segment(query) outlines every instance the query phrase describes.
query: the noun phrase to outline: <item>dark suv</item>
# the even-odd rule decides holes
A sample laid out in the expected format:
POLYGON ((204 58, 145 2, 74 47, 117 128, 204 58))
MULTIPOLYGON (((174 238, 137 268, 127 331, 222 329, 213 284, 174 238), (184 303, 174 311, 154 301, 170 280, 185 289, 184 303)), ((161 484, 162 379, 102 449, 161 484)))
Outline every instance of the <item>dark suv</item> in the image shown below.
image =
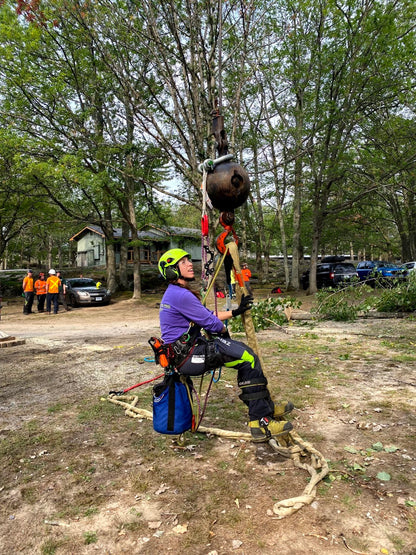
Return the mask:
MULTIPOLYGON (((316 275, 318 288, 338 286, 349 282, 358 281, 358 274, 353 264, 343 262, 344 258, 338 257, 325 257, 321 263, 317 265, 317 271, 316 275)), ((304 290, 308 289, 309 285, 309 277, 310 271, 308 270, 301 275, 301 283, 304 290)))

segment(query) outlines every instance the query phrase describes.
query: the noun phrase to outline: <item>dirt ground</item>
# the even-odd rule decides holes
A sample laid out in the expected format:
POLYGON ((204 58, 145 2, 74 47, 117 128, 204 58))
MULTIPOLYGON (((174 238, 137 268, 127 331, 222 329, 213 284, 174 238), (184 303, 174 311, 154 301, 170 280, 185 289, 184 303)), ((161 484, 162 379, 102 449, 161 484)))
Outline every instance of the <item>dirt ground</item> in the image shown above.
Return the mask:
MULTIPOLYGON (((36 314, 23 316, 21 302, 11 302, 1 311, 0 330, 17 338, 25 338, 25 344, 0 349, 0 383, 1 553, 81 554, 164 553, 211 554, 296 554, 317 553, 416 554, 416 463, 415 434, 416 338, 414 317, 399 319, 365 319, 352 323, 318 322, 306 319, 295 320, 288 326, 257 333, 271 391, 278 398, 290 398, 297 408, 290 417, 297 431, 329 460, 330 474, 318 486, 315 501, 287 518, 278 519, 272 509, 276 501, 300 495, 310 476, 265 446, 187 432, 185 445, 177 446, 170 437, 157 434, 148 420, 128 418, 122 409, 102 399, 111 390, 120 390, 160 374, 162 369, 146 359, 153 356, 147 339, 159 333, 157 297, 149 295, 141 301, 119 300, 106 307, 79 308, 56 315, 36 314)), ((225 370, 210 395, 204 425, 247 432, 247 415, 231 370, 225 370)), ((139 406, 151 410, 151 384, 138 388, 139 406)), ((312 300, 304 298, 302 308, 306 312, 312 300)))

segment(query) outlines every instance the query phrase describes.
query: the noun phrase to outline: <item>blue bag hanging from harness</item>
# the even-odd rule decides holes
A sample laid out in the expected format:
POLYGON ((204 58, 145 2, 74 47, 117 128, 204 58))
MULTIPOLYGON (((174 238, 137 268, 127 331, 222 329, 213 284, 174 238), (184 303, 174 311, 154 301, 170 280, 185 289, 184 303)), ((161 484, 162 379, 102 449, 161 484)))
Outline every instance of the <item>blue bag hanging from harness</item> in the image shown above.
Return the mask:
MULTIPOLYGON (((163 381, 153 387, 153 429, 159 433, 176 435, 184 432, 192 427, 192 408, 186 385, 180 381, 180 376, 176 373, 165 376, 163 381)), ((191 379, 187 378, 187 384, 192 385, 191 379)))

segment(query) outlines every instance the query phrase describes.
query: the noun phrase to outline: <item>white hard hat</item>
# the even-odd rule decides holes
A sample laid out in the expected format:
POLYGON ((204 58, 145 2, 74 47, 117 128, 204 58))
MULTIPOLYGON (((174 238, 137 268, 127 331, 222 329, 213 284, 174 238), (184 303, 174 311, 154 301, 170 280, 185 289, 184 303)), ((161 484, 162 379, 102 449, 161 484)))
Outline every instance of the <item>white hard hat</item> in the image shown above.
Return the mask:
POLYGON ((56 273, 54 269, 50 269, 48 273, 52 275, 55 275, 56 273))

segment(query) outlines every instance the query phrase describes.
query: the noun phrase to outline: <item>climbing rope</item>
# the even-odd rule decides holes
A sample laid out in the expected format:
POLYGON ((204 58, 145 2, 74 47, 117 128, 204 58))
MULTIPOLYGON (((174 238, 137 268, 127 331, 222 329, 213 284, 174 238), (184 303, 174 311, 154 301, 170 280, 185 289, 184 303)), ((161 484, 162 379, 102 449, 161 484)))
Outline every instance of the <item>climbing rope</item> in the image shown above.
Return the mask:
MULTIPOLYGON (((316 496, 316 486, 329 472, 328 464, 320 452, 315 449, 312 444, 302 439, 297 433, 293 431, 289 433, 291 445, 285 447, 280 444, 283 440, 279 438, 279 443, 274 439, 269 440, 269 444, 275 452, 287 458, 291 459, 295 467, 307 471, 310 476, 310 480, 300 495, 295 497, 282 500, 274 504, 273 511, 280 519, 284 518, 298 511, 304 506, 312 503, 316 496), (309 455, 311 461, 308 463, 301 461, 301 457, 305 457, 309 455)), ((100 400, 110 402, 124 408, 126 416, 142 419, 153 420, 153 416, 152 412, 136 406, 139 400, 139 396, 127 395, 122 396, 110 395, 100 400)), ((227 430, 211 427, 200 426, 196 429, 202 433, 214 435, 222 438, 248 441, 252 441, 252 437, 249 433, 227 430)))

